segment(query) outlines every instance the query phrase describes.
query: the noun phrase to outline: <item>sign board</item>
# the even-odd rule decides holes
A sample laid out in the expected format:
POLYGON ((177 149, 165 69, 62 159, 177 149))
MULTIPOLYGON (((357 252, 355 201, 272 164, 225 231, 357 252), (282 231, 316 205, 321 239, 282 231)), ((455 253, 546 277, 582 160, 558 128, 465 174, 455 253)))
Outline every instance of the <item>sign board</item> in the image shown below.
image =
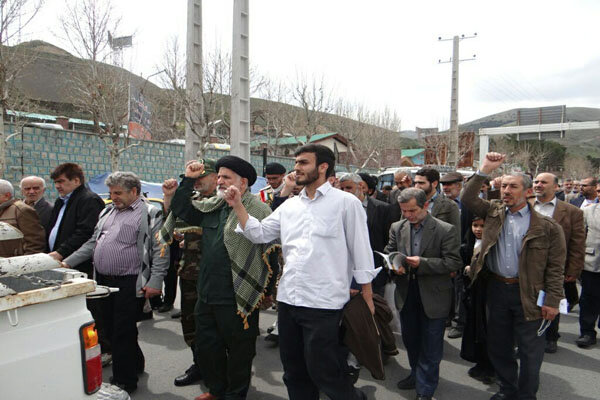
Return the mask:
POLYGON ((129 130, 129 136, 133 138, 151 140, 151 105, 145 98, 140 88, 135 85, 130 83, 129 120, 128 126, 129 130))
MULTIPOLYGON (((566 105, 562 105, 558 106, 554 106, 534 108, 517 109, 517 115, 516 126, 522 126, 542 125, 551 124, 559 124, 566 121, 566 105)), ((544 131, 540 130, 539 132, 526 132, 518 133, 517 138, 519 140, 534 140, 563 138, 565 131, 544 131)))

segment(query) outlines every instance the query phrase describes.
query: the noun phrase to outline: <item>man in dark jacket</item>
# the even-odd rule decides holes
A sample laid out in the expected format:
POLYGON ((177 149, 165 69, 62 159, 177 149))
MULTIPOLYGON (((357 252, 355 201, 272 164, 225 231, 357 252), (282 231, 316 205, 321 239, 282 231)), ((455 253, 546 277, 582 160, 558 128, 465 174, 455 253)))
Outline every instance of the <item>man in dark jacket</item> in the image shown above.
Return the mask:
POLYGON ((582 209, 588 206, 589 204, 598 203, 599 200, 595 189, 598 182, 596 178, 592 177, 589 177, 582 180, 580 186, 581 188, 579 196, 574 198, 569 202, 573 205, 582 209))
MULTIPOLYGON (((87 189, 84 185, 85 180, 83 171, 79 165, 72 163, 65 163, 56 167, 50 175, 60 196, 55 202, 50 219, 48 232, 46 232, 49 255, 59 261, 69 256, 90 238, 98 221, 98 215, 105 206, 103 200, 97 195, 87 189)), ((87 274, 91 279, 93 271, 91 259, 78 265, 77 269, 87 274)))

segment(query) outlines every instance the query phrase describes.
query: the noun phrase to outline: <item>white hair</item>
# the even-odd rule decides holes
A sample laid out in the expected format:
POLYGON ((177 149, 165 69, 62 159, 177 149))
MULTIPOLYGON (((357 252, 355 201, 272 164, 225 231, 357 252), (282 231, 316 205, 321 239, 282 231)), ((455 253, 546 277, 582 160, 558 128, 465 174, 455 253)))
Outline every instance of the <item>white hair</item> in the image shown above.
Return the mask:
POLYGON ((7 194, 5 193, 10 193, 12 198, 13 196, 14 198, 14 188, 12 184, 8 181, 3 179, 0 179, 0 195, 7 194))
POLYGON ((25 180, 32 179, 37 179, 41 181, 44 189, 46 188, 46 183, 44 179, 38 176, 35 176, 31 175, 33 176, 28 176, 23 178, 20 182, 19 186, 22 190, 23 183, 25 180))

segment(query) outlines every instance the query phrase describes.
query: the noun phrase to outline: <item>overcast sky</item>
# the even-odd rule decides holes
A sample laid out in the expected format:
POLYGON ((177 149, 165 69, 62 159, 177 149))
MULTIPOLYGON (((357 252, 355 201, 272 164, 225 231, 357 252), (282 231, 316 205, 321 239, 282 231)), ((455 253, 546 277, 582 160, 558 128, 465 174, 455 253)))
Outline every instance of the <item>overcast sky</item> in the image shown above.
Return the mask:
MULTIPOLYGON (((497 0, 493 1, 439 0, 403 1, 393 0, 250 0, 250 62, 263 74, 278 79, 294 79, 298 73, 322 76, 338 97, 363 104, 371 109, 392 108, 402 118, 402 129, 413 129, 417 126, 447 128, 449 124, 451 64, 438 64, 438 59, 447 60, 452 56, 452 41, 438 42, 438 37, 477 33, 477 38, 460 41, 460 58, 471 58, 475 53, 477 60, 460 63, 459 119, 462 123, 511 108, 556 105, 600 107, 600 47, 596 42, 600 36, 600 1, 590 0, 497 0)), ((119 35, 134 34, 134 47, 125 54, 125 66, 135 73, 147 76, 156 71, 168 39, 176 34, 185 45, 186 0, 114 0, 115 10, 123 16, 119 35)), ((203 0, 203 30, 205 51, 218 46, 230 51, 232 38, 232 0, 203 0)), ((69 50, 67 46, 54 36, 64 7, 64 0, 49 0, 25 38, 46 40, 69 50)))

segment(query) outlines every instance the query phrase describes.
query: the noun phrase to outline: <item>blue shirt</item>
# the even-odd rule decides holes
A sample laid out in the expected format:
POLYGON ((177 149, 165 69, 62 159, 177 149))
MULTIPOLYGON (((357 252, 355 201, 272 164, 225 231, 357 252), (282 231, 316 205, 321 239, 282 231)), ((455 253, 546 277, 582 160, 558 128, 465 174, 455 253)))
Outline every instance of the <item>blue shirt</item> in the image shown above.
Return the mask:
POLYGON ((50 251, 54 251, 54 247, 59 228, 66 209, 67 204, 70 197, 73 192, 72 192, 63 197, 58 197, 64 202, 59 212, 56 222, 51 230, 48 240, 49 247, 50 251))
POLYGON ((531 213, 527 205, 518 211, 512 214, 507 207, 503 227, 497 242, 490 252, 488 259, 488 266, 492 272, 504 277, 511 278, 518 277, 519 269, 519 260, 523 240, 529 228, 530 223, 531 213))

